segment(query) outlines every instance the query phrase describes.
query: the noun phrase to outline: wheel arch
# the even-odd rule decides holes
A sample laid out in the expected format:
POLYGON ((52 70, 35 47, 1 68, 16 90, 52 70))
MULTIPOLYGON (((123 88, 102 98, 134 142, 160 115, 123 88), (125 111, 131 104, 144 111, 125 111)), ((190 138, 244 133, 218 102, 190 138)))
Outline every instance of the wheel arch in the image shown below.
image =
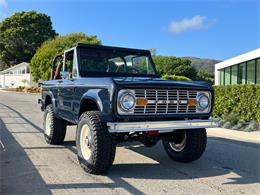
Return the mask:
POLYGON ((83 112, 90 111, 101 111, 100 106, 96 100, 95 98, 91 97, 85 97, 81 100, 80 107, 78 114, 78 118, 80 117, 83 112))
POLYGON ((53 93, 51 91, 47 91, 49 92, 44 93, 43 97, 44 103, 43 101, 44 105, 43 103, 43 109, 45 110, 48 105, 51 104, 53 105, 54 112, 56 112, 56 110, 55 99, 53 93))
POLYGON ((53 104, 52 101, 52 99, 50 95, 46 95, 45 99, 45 103, 44 108, 45 110, 46 108, 49 104, 53 104))
POLYGON ((80 101, 79 106, 77 110, 78 118, 79 120, 80 115, 85 111, 97 110, 100 111, 102 118, 105 121, 111 121, 113 116, 112 115, 112 102, 111 102, 108 90, 106 89, 98 88, 100 89, 88 89, 82 96, 80 101))

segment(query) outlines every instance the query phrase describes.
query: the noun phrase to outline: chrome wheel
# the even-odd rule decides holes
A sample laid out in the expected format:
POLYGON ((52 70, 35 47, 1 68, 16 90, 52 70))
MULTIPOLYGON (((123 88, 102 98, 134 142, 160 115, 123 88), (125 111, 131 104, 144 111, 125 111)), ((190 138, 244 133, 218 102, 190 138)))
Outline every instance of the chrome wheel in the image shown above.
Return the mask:
POLYGON ((177 142, 169 142, 169 144, 172 150, 174 150, 176 152, 180 152, 185 148, 187 139, 186 133, 184 130, 183 133, 181 136, 182 136, 180 142, 176 143, 177 142))
POLYGON ((92 153, 91 150, 91 132, 89 126, 86 124, 82 126, 80 136, 80 146, 82 154, 85 160, 91 159, 90 158, 92 153))
POLYGON ((45 120, 45 134, 48 136, 50 136, 51 130, 51 126, 52 122, 51 124, 51 118, 50 113, 47 113, 45 120))

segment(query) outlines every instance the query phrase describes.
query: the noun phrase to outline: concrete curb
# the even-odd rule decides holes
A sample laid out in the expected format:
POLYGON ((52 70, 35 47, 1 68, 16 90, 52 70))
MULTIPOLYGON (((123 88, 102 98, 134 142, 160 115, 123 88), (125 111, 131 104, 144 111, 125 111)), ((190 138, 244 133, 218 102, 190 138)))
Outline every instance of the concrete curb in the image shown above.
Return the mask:
POLYGON ((250 142, 252 143, 256 143, 260 144, 260 131, 249 132, 245 132, 241 131, 227 129, 221 128, 209 128, 211 129, 207 129, 208 136, 214 137, 218 137, 235 140, 242 141, 250 142))
POLYGON ((22 94, 35 95, 39 95, 42 93, 33 93, 19 92, 13 91, 9 91, 1 89, 0 88, 0 92, 7 93, 11 93, 22 94))

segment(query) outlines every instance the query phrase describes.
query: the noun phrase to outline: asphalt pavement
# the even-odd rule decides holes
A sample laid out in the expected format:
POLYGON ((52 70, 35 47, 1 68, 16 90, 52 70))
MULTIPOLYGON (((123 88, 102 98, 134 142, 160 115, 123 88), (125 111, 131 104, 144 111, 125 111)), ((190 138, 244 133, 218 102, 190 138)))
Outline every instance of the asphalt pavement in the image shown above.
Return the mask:
POLYGON ((43 136, 42 124, 43 115, 37 102, 39 95, 34 95, 10 92, 0 92, 0 190, 0 194, 186 194, 260 194, 260 141, 259 137, 255 137, 250 141, 243 136, 237 137, 235 133, 233 137, 231 132, 224 135, 220 134, 220 131, 208 129, 208 142, 206 150, 201 159, 192 163, 186 164, 178 163, 173 161, 167 156, 162 147, 161 142, 152 148, 147 148, 138 143, 132 144, 127 144, 117 147, 116 156, 113 166, 107 174, 103 175, 92 175, 84 172, 77 162, 75 143, 75 126, 69 127, 67 131, 65 142, 62 146, 55 146, 46 144, 43 136))

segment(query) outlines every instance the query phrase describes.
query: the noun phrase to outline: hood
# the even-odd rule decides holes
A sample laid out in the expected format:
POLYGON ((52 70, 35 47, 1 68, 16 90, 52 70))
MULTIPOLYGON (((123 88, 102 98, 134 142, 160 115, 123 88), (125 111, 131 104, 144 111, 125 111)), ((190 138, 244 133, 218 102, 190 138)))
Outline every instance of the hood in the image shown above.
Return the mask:
POLYGON ((212 90, 212 86, 208 83, 207 82, 195 81, 183 81, 165 80, 160 78, 136 77, 117 77, 112 79, 114 81, 116 85, 122 85, 130 87, 147 87, 166 88, 173 88, 192 89, 212 90))

